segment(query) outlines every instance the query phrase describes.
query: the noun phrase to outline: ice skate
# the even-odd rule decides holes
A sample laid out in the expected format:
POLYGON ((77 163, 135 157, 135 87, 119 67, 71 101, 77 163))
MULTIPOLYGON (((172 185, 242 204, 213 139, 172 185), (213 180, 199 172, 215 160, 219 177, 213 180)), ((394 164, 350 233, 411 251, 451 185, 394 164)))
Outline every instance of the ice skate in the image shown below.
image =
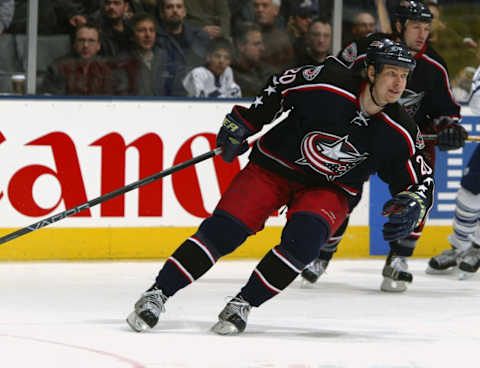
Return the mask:
POLYGON ((400 256, 390 253, 387 258, 386 263, 383 269, 382 274, 384 278, 381 285, 381 290, 387 292, 403 292, 407 290, 407 286, 406 283, 411 283, 413 279, 412 273, 408 272, 408 267, 406 257, 400 256))
POLYGON ((302 278, 302 286, 307 287, 317 282, 321 275, 325 272, 327 267, 330 261, 318 258, 305 267, 301 274, 302 278))
POLYGON ((139 300, 135 303, 134 310, 127 318, 127 322, 132 329, 137 332, 143 332, 148 328, 152 328, 158 323, 159 315, 165 311, 164 303, 166 302, 167 298, 161 290, 154 288, 143 293, 139 300))
POLYGON ((459 260, 459 266, 458 264, 459 274, 459 279, 463 280, 471 278, 478 270, 480 267, 480 245, 473 244, 463 255, 459 260))
POLYGON ((214 332, 220 335, 236 335, 242 333, 245 329, 249 313, 251 308, 250 304, 241 297, 237 296, 230 300, 225 307, 221 312, 218 317, 219 321, 210 329, 214 332))
POLYGON ((445 274, 453 272, 458 264, 458 260, 462 253, 462 251, 456 248, 452 248, 444 251, 440 254, 431 258, 429 261, 426 271, 427 274, 445 274))

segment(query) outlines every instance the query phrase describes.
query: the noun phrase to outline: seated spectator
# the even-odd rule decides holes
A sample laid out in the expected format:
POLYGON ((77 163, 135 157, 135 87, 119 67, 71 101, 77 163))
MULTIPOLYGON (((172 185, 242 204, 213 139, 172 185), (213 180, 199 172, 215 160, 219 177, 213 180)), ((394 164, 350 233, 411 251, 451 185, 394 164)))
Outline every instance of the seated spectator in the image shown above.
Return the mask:
POLYGON ((14 0, 0 0, 0 34, 1 34, 9 27, 11 22, 13 18, 14 10, 14 0))
POLYGON ((126 24, 125 20, 127 16, 129 8, 129 4, 127 0, 105 0, 102 8, 100 12, 93 16, 93 21, 99 26, 102 36, 101 42, 102 44, 102 53, 104 56, 111 57, 119 55, 128 52, 131 46, 132 31, 126 24))
POLYGON ((265 50, 262 57, 262 62, 276 72, 282 71, 291 65, 294 61, 294 56, 293 47, 286 32, 275 24, 275 20, 278 16, 281 4, 281 0, 253 0, 255 21, 261 28, 265 50))
POLYGON ((296 58, 303 54, 305 47, 305 37, 309 25, 312 21, 313 15, 315 14, 315 10, 310 2, 303 0, 295 0, 294 6, 291 10, 291 14, 288 19, 287 28, 287 33, 293 46, 295 57, 296 58))
POLYGON ((367 36, 371 33, 376 32, 376 21, 375 16, 371 13, 367 11, 361 11, 355 15, 353 20, 352 31, 352 39, 350 42, 354 40, 362 38, 367 36))
POLYGON ((208 33, 211 39, 221 36, 225 38, 229 38, 231 34, 230 27, 230 20, 231 18, 230 11, 227 0, 185 0, 187 12, 185 23, 201 28, 208 33))
POLYGON ((330 52, 332 41, 332 28, 329 22, 324 19, 319 18, 312 21, 308 28, 306 38, 306 46, 303 55, 297 59, 297 65, 322 65, 330 54, 330 52))
POLYGON ((114 84, 112 72, 105 61, 96 58, 101 48, 99 29, 93 25, 86 24, 81 26, 76 29, 73 47, 74 51, 72 55, 67 55, 56 60, 49 67, 46 75, 38 91, 41 94, 66 95, 114 95, 114 84))
POLYGON ((133 46, 131 51, 124 57, 119 57, 110 64, 117 70, 125 70, 128 76, 128 95, 145 96, 165 96, 170 95, 181 96, 185 95, 180 79, 175 83, 173 93, 168 94, 166 84, 169 77, 167 70, 167 54, 165 50, 155 47, 156 33, 156 21, 154 15, 144 12, 140 12, 133 15, 130 21, 130 25, 133 31, 133 46))
POLYGON ((236 48, 236 57, 232 67, 234 79, 239 86, 244 97, 255 97, 265 85, 268 79, 274 72, 261 62, 264 49, 261 30, 257 24, 253 23, 247 22, 237 27, 237 32, 234 39, 236 48))
POLYGON ((167 68, 170 78, 167 82, 167 94, 173 93, 174 83, 177 78, 183 79, 189 70, 197 66, 202 65, 206 57, 206 51, 209 40, 209 36, 206 32, 199 28, 185 23, 186 11, 184 0, 159 0, 159 13, 160 23, 157 35, 156 45, 162 49, 166 50, 168 55, 167 68))
POLYGON ((239 86, 235 83, 232 70, 230 66, 233 53, 233 49, 229 40, 225 38, 220 37, 211 40, 208 47, 205 66, 200 66, 194 69, 187 75, 183 81, 183 85, 190 97, 208 97, 231 98, 237 98, 241 97, 241 91, 239 86))

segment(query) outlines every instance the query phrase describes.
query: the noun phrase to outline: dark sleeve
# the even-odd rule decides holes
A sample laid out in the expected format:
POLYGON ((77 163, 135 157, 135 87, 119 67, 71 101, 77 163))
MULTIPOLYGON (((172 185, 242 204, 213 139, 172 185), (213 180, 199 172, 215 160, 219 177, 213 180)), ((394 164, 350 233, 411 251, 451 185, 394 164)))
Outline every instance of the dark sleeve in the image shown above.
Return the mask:
POLYGON ((433 89, 434 93, 431 97, 432 99, 431 104, 433 110, 428 113, 432 119, 435 119, 446 116, 458 121, 461 120, 460 105, 456 102, 451 90, 447 67, 438 63, 435 77, 433 80, 434 85, 433 89))
POLYGON ((415 193, 423 199, 427 210, 426 213, 427 215, 433 203, 434 184, 433 173, 433 169, 429 166, 425 157, 424 148, 425 146, 420 132, 417 126, 417 134, 414 140, 415 144, 415 150, 410 156, 408 153, 404 154, 400 153, 408 151, 405 149, 399 149, 399 155, 386 164, 382 170, 378 173, 380 178, 388 184, 391 194, 394 195, 403 191, 407 191, 415 193))
POLYGON ((359 55, 358 45, 357 41, 353 41, 343 49, 341 50, 337 56, 338 59, 347 66, 349 67, 355 63, 355 61, 359 55))

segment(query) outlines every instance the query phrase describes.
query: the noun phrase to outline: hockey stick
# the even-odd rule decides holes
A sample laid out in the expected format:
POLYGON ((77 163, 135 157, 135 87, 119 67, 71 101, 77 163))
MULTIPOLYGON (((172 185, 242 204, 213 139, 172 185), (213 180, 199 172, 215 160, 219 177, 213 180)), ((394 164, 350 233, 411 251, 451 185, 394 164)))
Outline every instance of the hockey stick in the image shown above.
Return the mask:
POLYGON ((6 235, 0 238, 0 244, 2 244, 29 233, 76 214, 87 209, 123 194, 143 186, 157 180, 206 160, 220 154, 223 150, 220 146, 215 149, 178 164, 169 168, 137 181, 84 203, 80 205, 49 217, 28 226, 6 235))
MULTIPOLYGON (((437 135, 435 134, 424 134, 423 137, 424 139, 429 141, 433 141, 437 139, 437 135)), ((466 141, 473 142, 480 142, 480 136, 476 135, 473 136, 469 135, 466 139, 466 141)))

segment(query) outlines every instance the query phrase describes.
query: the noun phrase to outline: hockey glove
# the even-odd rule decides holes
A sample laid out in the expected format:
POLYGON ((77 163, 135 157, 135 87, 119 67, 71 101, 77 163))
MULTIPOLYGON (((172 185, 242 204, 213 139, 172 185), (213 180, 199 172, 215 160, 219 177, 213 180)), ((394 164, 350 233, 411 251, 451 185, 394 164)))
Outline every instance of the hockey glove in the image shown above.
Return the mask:
POLYGON ((382 215, 388 217, 388 221, 384 224, 383 231, 383 236, 386 241, 393 241, 405 238, 420 224, 425 214, 426 209, 424 202, 420 196, 412 192, 405 191, 397 194, 384 204, 382 215))
POLYGON ((231 113, 227 114, 224 120, 221 128, 218 134, 217 133, 216 145, 223 148, 222 155, 223 159, 227 162, 232 162, 235 157, 240 155, 247 151, 249 147, 248 143, 244 140, 255 132, 249 129, 246 124, 242 121, 240 116, 234 111, 231 113))
POLYGON ((447 117, 442 117, 437 125, 437 145, 441 151, 445 151, 457 149, 463 147, 468 134, 464 127, 447 117))

